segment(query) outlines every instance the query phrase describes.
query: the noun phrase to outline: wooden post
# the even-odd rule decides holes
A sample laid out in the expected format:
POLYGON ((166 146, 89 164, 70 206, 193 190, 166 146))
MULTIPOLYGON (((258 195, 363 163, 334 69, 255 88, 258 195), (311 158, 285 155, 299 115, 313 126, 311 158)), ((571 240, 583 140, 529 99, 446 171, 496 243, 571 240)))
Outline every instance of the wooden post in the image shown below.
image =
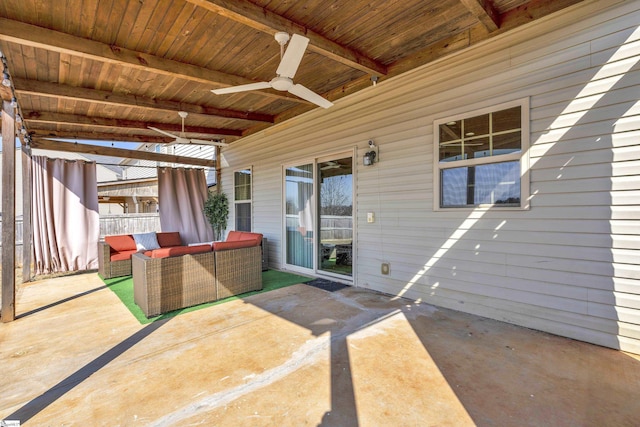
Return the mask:
POLYGON ((221 158, 220 147, 216 147, 215 150, 215 159, 216 181, 216 190, 219 194, 221 191, 221 158))
POLYGON ((2 107, 2 299, 0 312, 1 322, 10 322, 15 320, 15 232, 15 146, 15 115, 14 110, 9 100, 3 100, 2 107))
POLYGON ((32 189, 31 166, 31 150, 29 146, 24 144, 23 139, 22 150, 22 183, 23 205, 23 255, 23 263, 22 267, 23 275, 22 283, 31 282, 31 272, 32 252, 31 248, 33 227, 31 211, 32 201, 32 189))

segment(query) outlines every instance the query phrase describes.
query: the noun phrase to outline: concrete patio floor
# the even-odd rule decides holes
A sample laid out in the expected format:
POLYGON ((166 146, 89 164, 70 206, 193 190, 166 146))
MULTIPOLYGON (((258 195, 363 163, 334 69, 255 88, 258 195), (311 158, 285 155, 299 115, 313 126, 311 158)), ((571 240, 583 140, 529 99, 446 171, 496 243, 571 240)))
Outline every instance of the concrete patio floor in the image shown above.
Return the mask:
POLYGON ((637 426, 640 422, 640 357, 483 318, 354 288, 332 293, 305 285, 296 285, 141 326, 94 272, 20 285, 17 298, 18 320, 0 325, 0 419, 19 420, 23 426, 119 425, 312 426, 637 426))

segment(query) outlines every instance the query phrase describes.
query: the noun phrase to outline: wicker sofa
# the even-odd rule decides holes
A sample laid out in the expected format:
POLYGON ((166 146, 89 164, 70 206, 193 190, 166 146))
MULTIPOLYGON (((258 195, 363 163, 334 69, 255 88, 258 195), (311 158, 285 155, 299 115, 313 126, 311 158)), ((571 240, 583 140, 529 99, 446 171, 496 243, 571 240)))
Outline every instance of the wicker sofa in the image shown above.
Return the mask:
POLYGON ((235 232, 231 231, 225 242, 218 242, 208 245, 212 250, 207 252, 155 258, 143 253, 135 253, 131 257, 134 288, 134 300, 148 318, 163 313, 252 291, 262 289, 262 235, 258 233, 235 232))
MULTIPOLYGON (((98 242, 98 250, 99 272, 102 277, 106 279, 123 276, 128 276, 132 274, 131 256, 139 251, 133 234, 127 234, 125 235, 116 235, 106 236, 103 242, 98 242)), ((143 252, 150 257, 161 257, 181 255, 188 253, 198 253, 213 250, 210 246, 207 248, 203 246, 198 247, 183 245, 179 232, 159 232, 155 234, 160 248, 153 250, 143 252)))

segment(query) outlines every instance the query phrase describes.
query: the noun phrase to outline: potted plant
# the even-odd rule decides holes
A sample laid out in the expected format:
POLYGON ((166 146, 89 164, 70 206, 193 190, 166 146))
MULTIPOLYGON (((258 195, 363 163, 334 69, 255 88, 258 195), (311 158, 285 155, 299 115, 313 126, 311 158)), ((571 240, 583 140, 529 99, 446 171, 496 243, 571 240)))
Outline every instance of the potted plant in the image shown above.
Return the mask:
POLYGON ((214 231, 214 240, 223 240, 223 234, 226 228, 229 214, 229 205, 227 195, 222 192, 214 192, 216 193, 209 192, 208 197, 205 202, 203 211, 214 231))

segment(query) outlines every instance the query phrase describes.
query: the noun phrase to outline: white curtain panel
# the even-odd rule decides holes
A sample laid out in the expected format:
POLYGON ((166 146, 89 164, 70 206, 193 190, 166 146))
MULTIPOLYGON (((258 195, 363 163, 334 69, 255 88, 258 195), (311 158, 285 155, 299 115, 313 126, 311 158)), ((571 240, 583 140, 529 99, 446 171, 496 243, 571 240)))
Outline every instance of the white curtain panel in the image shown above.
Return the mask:
POLYGON ((32 156, 32 167, 33 188, 32 197, 33 242, 35 274, 46 274, 62 272, 98 269, 99 216, 96 171, 96 164, 92 162, 58 159, 50 159, 44 156, 32 156))
POLYGON ((158 172, 158 194, 160 222, 162 231, 179 231, 184 244, 203 242, 209 242, 213 240, 213 231, 203 212, 205 202, 208 192, 204 170, 193 168, 179 168, 159 167, 158 172))

